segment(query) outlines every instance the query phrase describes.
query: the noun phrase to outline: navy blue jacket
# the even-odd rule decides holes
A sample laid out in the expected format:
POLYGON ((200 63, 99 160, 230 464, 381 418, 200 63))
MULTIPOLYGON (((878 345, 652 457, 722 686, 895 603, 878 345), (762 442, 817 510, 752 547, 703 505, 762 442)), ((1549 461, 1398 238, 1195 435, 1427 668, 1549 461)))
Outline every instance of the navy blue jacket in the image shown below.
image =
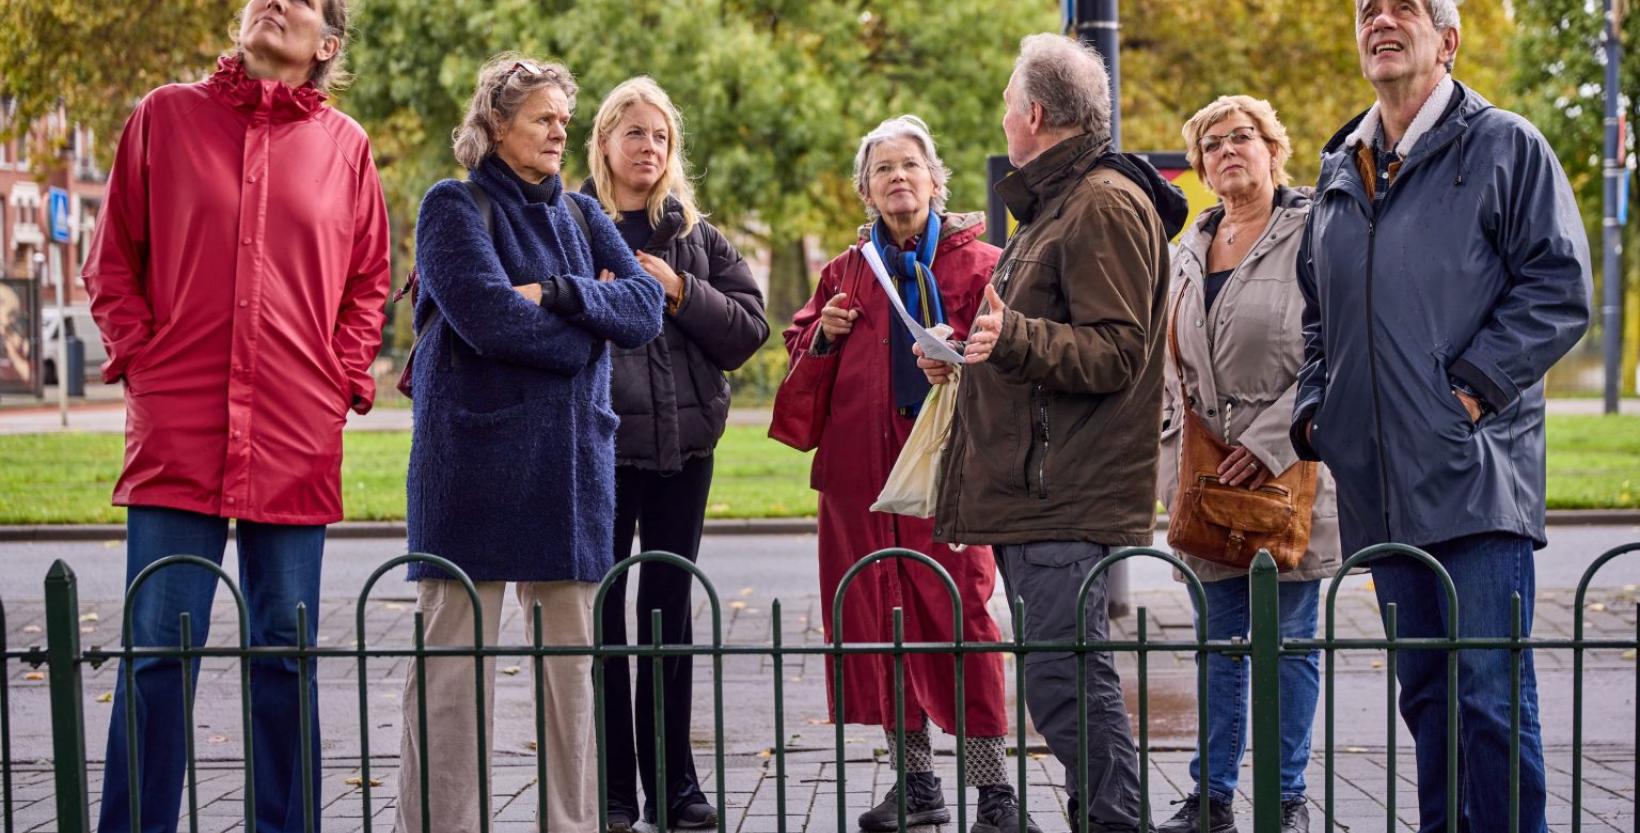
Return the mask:
POLYGON ((1360 117, 1329 142, 1299 258, 1306 357, 1301 371, 1291 439, 1303 459, 1324 460, 1337 479, 1343 552, 1389 541, 1421 546, 1483 532, 1508 532, 1545 543, 1545 448, 1543 376, 1582 336, 1588 324, 1591 271, 1586 233, 1568 180, 1545 138, 1530 123, 1457 84, 1457 104, 1414 145, 1377 208, 1370 202, 1355 162, 1356 147, 1344 145, 1360 117), (1451 389, 1454 379, 1478 391, 1489 411, 1474 425, 1451 389))
MULTIPOLYGON (((492 155, 471 176, 493 200, 494 243, 470 194, 461 182, 449 179, 432 186, 422 201, 417 227, 417 258, 423 289, 418 305, 437 304, 443 319, 420 340, 414 370, 414 424, 407 490, 409 549, 453 560, 475 580, 599 582, 612 566, 616 416, 611 407, 609 341, 623 347, 639 347, 661 332, 664 295, 660 284, 642 270, 612 223, 589 197, 564 193, 556 175, 547 181, 552 198, 531 203, 503 163, 492 155), (527 300, 511 287, 557 278, 580 299, 581 312, 564 316, 527 300), (592 235, 590 246, 562 200, 578 199, 592 235), (604 268, 618 279, 604 284, 594 278, 604 268)), ((411 579, 444 577, 436 570, 412 566, 411 579)))

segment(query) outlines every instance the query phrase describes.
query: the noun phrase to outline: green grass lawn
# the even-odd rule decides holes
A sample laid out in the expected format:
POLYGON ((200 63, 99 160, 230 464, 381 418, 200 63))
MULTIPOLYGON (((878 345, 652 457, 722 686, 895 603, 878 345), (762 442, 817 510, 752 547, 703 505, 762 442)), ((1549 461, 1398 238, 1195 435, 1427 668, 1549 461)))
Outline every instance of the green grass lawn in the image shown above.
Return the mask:
MULTIPOLYGON (((0 436, 0 524, 123 523, 124 511, 109 505, 109 497, 122 461, 123 440, 115 435, 57 433, 0 436)), ((1552 508, 1640 508, 1640 415, 1614 417, 1550 415, 1548 505, 1552 508)), ((717 450, 714 484, 707 513, 710 518, 760 518, 813 516, 816 495, 808 488, 808 457, 767 439, 761 426, 731 426, 717 450)), ((394 520, 403 518, 408 433, 346 433, 343 478, 345 514, 349 520, 394 520)))
MULTIPOLYGON (((118 435, 79 433, 0 435, 0 524, 123 523, 125 511, 108 503, 123 460, 123 439, 118 435)), ((763 427, 730 426, 717 451, 714 483, 707 516, 714 518, 751 518, 812 516, 816 510, 815 494, 808 488, 808 456, 767 439, 763 427)), ((345 516, 349 520, 396 520, 405 517, 404 483, 410 440, 408 433, 349 432, 344 435, 345 444, 342 477, 345 516)))

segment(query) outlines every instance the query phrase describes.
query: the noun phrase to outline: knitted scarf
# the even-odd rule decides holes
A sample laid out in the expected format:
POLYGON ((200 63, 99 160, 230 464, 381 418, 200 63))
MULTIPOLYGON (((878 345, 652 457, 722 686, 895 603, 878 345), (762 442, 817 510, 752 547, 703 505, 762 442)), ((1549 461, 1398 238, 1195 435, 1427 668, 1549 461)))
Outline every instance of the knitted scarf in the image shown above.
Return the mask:
MULTIPOLYGON (((895 280, 906 309, 925 328, 946 322, 941 295, 932 269, 941 229, 941 221, 937 214, 930 212, 926 228, 920 236, 914 239, 915 249, 907 252, 891 242, 885 224, 880 220, 871 226, 871 239, 891 277, 895 280)), ((891 384, 895 410, 906 417, 916 417, 931 386, 917 364, 912 349, 914 337, 892 308, 889 315, 890 325, 891 384)))

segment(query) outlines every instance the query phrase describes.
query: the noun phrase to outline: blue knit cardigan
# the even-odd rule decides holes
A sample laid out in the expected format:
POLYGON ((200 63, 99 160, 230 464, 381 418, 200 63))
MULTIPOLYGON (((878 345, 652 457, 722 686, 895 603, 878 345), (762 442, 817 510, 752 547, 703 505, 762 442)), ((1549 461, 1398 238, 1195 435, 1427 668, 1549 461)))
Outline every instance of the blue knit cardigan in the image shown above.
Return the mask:
MULTIPOLYGON (((614 441, 618 420, 611 406, 609 342, 633 349, 661 332, 664 294, 659 282, 643 271, 611 222, 592 198, 564 193, 556 175, 547 181, 548 199, 532 201, 502 161, 492 155, 470 176, 493 200, 494 242, 470 194, 459 180, 440 181, 424 195, 417 226, 417 260, 423 288, 416 319, 425 322, 434 304, 444 315, 416 346, 413 436, 407 483, 408 538, 411 551, 432 553, 450 559, 475 580, 599 582, 612 566, 614 502, 614 441), (528 301, 511 287, 557 277, 576 292, 583 308, 579 314, 561 315, 528 301), (593 239, 587 241, 562 200, 579 199, 593 239), (605 268, 618 277, 608 284, 594 279, 605 268)), ((440 570, 413 564, 410 579, 445 577, 440 570)))

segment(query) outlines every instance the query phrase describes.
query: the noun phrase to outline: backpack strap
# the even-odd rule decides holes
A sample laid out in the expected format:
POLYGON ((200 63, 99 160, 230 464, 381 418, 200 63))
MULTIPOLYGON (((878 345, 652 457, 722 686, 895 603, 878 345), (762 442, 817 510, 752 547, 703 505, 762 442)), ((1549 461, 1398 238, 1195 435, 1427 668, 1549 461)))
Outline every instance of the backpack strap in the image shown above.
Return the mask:
POLYGON ((561 195, 566 205, 566 209, 583 234, 590 248, 592 242, 589 225, 582 207, 570 194, 565 193, 561 195))

